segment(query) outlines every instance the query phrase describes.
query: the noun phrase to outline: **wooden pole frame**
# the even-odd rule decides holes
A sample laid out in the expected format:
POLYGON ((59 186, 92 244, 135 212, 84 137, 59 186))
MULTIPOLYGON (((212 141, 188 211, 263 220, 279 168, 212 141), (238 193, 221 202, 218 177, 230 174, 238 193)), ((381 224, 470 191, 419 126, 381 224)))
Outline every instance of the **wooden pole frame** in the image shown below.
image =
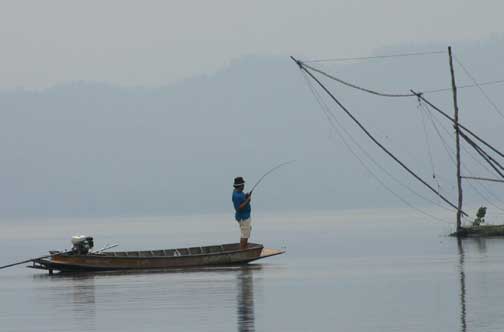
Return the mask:
POLYGON ((465 176, 461 176, 461 178, 466 179, 477 180, 484 181, 495 182, 504 183, 504 180, 500 179, 487 178, 483 177, 465 176))
POLYGON ((457 234, 460 234, 461 228, 461 215, 463 198, 462 185, 461 169, 460 156, 460 139, 459 116, 459 111, 457 99, 457 91, 456 87, 454 70, 453 65, 453 59, 451 47, 449 45, 448 50, 451 78, 453 96, 454 114, 454 124, 456 139, 456 160, 457 176, 458 198, 458 208, 456 218, 457 234))

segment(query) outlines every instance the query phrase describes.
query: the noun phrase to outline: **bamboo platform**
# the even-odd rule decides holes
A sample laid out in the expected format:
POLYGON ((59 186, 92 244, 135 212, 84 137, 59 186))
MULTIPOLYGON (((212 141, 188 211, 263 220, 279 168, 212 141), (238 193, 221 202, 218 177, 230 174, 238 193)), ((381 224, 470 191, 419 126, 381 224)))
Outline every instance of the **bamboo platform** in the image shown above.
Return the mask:
POLYGON ((504 225, 481 225, 479 226, 466 226, 462 227, 461 231, 450 234, 451 236, 474 237, 504 237, 504 225))

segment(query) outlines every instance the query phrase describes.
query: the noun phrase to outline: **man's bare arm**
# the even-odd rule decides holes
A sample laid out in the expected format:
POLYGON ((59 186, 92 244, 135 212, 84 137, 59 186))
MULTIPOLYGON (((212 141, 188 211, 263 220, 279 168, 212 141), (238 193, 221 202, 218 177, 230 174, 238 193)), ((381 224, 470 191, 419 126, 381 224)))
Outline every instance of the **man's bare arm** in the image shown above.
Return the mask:
POLYGON ((242 202, 239 206, 239 210, 242 210, 250 203, 251 199, 251 194, 246 194, 246 198, 243 203, 242 202))

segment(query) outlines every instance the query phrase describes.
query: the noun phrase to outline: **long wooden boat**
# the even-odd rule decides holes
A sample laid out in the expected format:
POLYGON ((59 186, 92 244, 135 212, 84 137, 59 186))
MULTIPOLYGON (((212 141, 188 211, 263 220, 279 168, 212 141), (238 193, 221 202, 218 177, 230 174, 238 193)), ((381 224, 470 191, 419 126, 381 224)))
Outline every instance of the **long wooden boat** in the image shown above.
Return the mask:
POLYGON ((33 260, 33 264, 27 267, 48 270, 51 275, 55 271, 68 272, 91 271, 137 270, 180 268, 187 267, 244 264, 260 259, 285 253, 285 251, 274 249, 264 248, 262 244, 249 243, 248 248, 241 250, 239 243, 172 249, 137 251, 125 251, 77 254, 73 252, 52 252, 53 257, 33 260))

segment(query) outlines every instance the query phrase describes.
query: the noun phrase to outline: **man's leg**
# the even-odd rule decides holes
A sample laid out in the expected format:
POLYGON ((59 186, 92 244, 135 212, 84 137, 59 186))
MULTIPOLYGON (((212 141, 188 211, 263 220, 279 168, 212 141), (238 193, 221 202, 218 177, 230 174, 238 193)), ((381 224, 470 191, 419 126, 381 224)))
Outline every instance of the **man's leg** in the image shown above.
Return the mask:
POLYGON ((248 243, 248 239, 244 238, 240 238, 240 249, 242 250, 247 248, 248 243))
POLYGON ((246 249, 248 246, 248 238, 250 237, 251 229, 251 220, 250 218, 246 220, 242 220, 240 223, 241 236, 240 241, 240 249, 246 249))

